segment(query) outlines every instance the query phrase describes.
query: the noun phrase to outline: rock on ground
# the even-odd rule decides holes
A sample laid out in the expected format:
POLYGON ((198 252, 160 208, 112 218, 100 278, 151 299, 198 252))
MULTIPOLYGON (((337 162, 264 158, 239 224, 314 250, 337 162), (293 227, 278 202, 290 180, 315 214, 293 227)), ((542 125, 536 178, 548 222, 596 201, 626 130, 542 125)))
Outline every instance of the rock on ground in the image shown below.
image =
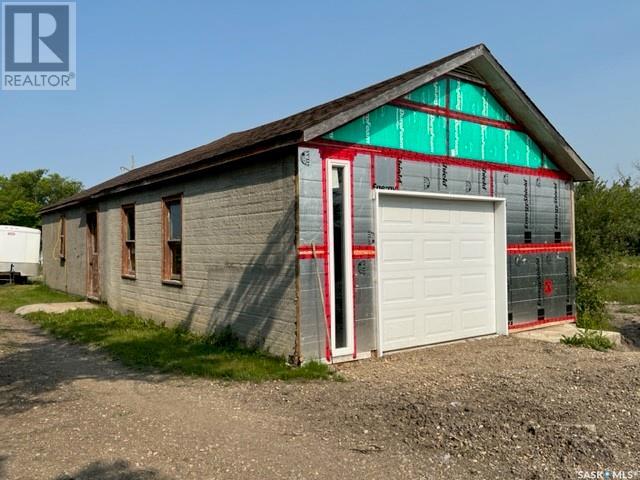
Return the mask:
POLYGON ((80 302, 66 302, 54 303, 38 304, 26 305, 18 308, 15 312, 18 315, 24 315, 37 312, 52 313, 64 313, 73 310, 77 310, 79 309, 84 310, 97 308, 97 305, 86 301, 82 301, 80 302))

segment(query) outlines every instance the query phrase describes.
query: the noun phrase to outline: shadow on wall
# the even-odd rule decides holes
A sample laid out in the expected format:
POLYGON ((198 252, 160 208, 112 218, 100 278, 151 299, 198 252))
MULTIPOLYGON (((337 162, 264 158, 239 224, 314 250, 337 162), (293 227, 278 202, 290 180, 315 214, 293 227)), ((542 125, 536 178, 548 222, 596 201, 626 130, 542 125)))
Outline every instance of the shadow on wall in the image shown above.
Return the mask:
POLYGON ((162 377, 146 375, 144 373, 131 371, 113 361, 89 351, 85 348, 59 341, 47 335, 34 326, 0 326, 0 350, 3 354, 0 358, 0 418, 27 411, 35 407, 67 400, 66 395, 70 395, 67 390, 61 391, 60 387, 77 379, 93 379, 107 381, 116 381, 124 379, 132 379, 152 383, 162 382, 162 377), (1 340, 7 334, 12 336, 29 335, 29 339, 23 342, 17 343, 1 340))
MULTIPOLYGON (((228 326, 240 337, 246 340, 248 344, 267 350, 267 341, 274 327, 274 319, 291 323, 291 331, 295 330, 295 312, 293 301, 295 293, 291 295, 292 306, 288 307, 282 303, 287 300, 286 294, 295 281, 295 246, 294 207, 292 203, 283 211, 280 219, 274 226, 269 234, 263 250, 246 262, 228 262, 210 265, 206 284, 201 289, 185 320, 180 323, 181 328, 191 329, 200 305, 206 305, 208 298, 217 298, 205 328, 206 334, 214 334, 228 326), (283 318, 279 311, 291 309, 290 318, 283 318)), ((291 352, 294 346, 292 342, 291 352)))
POLYGON ((97 461, 90 464, 81 470, 71 474, 63 474, 54 478, 54 480, 173 480, 169 477, 161 474, 155 469, 134 469, 126 460, 118 460, 114 462, 109 462, 97 461))

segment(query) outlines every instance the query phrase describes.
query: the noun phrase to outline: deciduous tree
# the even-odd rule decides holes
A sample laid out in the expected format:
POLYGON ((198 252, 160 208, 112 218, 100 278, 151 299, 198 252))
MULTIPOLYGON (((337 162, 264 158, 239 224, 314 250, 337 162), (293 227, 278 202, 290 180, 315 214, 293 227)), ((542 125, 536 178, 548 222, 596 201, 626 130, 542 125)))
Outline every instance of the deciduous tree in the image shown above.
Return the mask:
POLYGON ((0 175, 0 224, 6 224, 38 228, 40 224, 40 218, 38 211, 42 208, 79 192, 83 187, 81 182, 64 177, 56 173, 49 174, 45 168, 31 171, 25 171, 6 176, 0 175))

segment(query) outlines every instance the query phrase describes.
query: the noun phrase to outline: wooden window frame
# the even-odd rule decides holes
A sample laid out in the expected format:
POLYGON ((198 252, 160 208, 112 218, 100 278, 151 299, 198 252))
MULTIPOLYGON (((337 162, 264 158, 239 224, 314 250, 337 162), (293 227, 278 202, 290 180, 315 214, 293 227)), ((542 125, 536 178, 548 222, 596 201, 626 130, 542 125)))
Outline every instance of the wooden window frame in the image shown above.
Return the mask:
POLYGON ((184 271, 183 252, 184 222, 183 193, 178 194, 162 198, 162 283, 168 285, 181 287, 183 284, 184 271), (181 235, 179 243, 180 251, 180 274, 173 274, 172 250, 170 246, 169 231, 170 233, 169 216, 169 205, 176 202, 180 204, 181 235))
POLYGON ((66 258, 66 218, 63 214, 59 218, 59 257, 63 262, 66 258))
POLYGON ((133 248, 135 258, 136 231, 135 224, 136 212, 135 207, 135 203, 131 204, 126 204, 121 206, 121 274, 122 278, 131 279, 136 279, 137 269, 137 261, 134 264, 132 269, 130 259, 131 258, 130 251, 133 248), (134 230, 134 236, 133 240, 128 239, 129 219, 128 214, 133 214, 134 230))

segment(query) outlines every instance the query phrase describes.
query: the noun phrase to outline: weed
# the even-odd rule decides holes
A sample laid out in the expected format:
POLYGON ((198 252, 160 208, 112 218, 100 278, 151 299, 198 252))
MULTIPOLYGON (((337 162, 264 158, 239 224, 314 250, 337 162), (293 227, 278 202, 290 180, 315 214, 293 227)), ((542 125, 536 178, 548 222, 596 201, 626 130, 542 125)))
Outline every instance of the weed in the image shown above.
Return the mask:
POLYGON ((613 343, 610 339, 603 335, 601 331, 586 329, 583 332, 579 332, 569 337, 563 335, 560 341, 564 344, 574 346, 579 346, 593 349, 599 351, 605 351, 613 347, 613 343))

